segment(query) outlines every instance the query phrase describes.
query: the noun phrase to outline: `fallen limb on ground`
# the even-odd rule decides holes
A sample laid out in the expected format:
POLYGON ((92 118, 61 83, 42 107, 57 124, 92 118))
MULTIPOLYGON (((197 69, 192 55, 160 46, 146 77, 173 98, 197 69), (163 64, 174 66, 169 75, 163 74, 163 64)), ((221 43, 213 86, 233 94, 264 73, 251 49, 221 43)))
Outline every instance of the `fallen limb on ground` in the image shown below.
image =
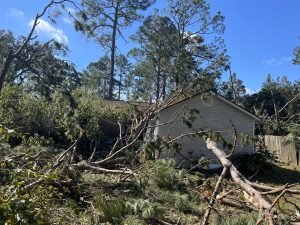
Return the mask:
POLYGON ((228 171, 228 172, 235 183, 244 191, 253 198, 257 206, 259 206, 259 210, 264 218, 270 225, 274 224, 273 220, 275 216, 275 211, 274 205, 279 200, 276 200, 272 203, 268 202, 264 197, 261 192, 257 190, 251 186, 251 182, 246 179, 236 168, 228 158, 224 151, 225 150, 220 149, 214 141, 208 139, 206 143, 207 143, 207 148, 209 149, 216 155, 223 166, 224 167, 223 172, 218 181, 213 195, 208 208, 201 223, 203 225, 208 224, 208 220, 209 214, 217 194, 219 191, 219 184, 224 177, 224 171, 228 171))

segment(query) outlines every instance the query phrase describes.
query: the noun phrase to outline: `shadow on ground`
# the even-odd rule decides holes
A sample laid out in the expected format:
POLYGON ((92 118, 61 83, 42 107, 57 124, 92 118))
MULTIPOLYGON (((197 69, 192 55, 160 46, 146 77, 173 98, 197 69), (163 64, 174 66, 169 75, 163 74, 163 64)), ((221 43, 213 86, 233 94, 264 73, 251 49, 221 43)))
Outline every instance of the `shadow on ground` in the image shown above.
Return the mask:
POLYGON ((300 183, 300 167, 298 167, 290 168, 284 165, 280 164, 274 164, 271 169, 267 170, 269 171, 264 171, 264 173, 259 175, 253 179, 259 182, 267 183, 277 185, 283 185, 287 183, 291 184, 294 183, 300 183))

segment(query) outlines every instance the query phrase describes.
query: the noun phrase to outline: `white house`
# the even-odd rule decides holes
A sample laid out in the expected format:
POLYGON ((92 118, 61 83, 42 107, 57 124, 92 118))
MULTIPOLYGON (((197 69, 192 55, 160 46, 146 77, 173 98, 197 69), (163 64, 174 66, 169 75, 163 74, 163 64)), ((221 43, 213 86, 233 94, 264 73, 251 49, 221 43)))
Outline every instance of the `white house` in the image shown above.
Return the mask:
MULTIPOLYGON (((204 94, 198 94, 175 103, 161 110, 158 114, 158 119, 156 123, 160 125, 155 128, 154 134, 154 138, 168 136, 171 138, 175 138, 181 135, 201 128, 205 130, 211 129, 212 130, 221 132, 221 135, 229 142, 233 143, 233 130, 231 122, 233 123, 237 131, 238 135, 245 134, 254 135, 255 123, 259 118, 245 109, 238 105, 213 92, 209 92, 204 94), (189 128, 183 123, 181 118, 184 112, 195 108, 199 113, 193 123, 192 128, 189 128), (175 116, 178 119, 174 119, 175 116)), ((177 164, 186 167, 190 167, 190 162, 186 161, 183 156, 196 159, 204 156, 209 159, 214 159, 215 157, 211 151, 207 149, 203 139, 196 137, 184 137, 178 141, 182 146, 181 154, 174 152, 160 154, 159 158, 170 158, 175 160, 177 164)), ((234 153, 254 153, 254 147, 253 143, 242 146, 239 140, 234 153)), ((210 167, 218 166, 218 163, 210 163, 210 167)))

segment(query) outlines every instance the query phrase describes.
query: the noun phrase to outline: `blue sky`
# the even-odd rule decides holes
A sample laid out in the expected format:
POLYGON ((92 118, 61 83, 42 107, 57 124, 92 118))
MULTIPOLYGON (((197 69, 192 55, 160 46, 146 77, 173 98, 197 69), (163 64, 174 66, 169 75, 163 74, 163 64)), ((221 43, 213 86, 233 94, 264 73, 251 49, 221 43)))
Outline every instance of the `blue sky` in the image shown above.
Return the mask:
MULTIPOLYGON (((300 28, 299 24, 300 18, 300 0, 250 0, 208 0, 211 6, 212 13, 221 11, 225 18, 225 24, 226 28, 224 36, 226 46, 231 57, 232 69, 243 82, 250 92, 260 88, 268 73, 274 77, 286 75, 292 81, 300 79, 300 66, 292 65, 293 49, 300 44, 300 28)), ((56 25, 48 22, 47 17, 44 17, 39 26, 39 39, 46 40, 53 37, 69 46, 70 51, 68 59, 76 64, 78 69, 84 69, 90 62, 95 61, 103 54, 103 49, 91 40, 89 42, 81 33, 75 32, 68 18, 62 15, 58 20, 56 25)), ((41 11, 44 5, 48 3, 48 0, 0 0, 1 5, 0 12, 1 17, 0 24, 0 29, 8 29, 14 32, 15 35, 26 35, 30 28, 30 22, 34 17, 36 13, 41 11)), ((119 50, 124 54, 133 46, 129 39, 128 40, 119 42, 119 50)), ((139 24, 136 23, 125 31, 125 36, 133 33, 137 28, 139 24)), ((160 8, 167 6, 167 0, 158 0, 155 7, 160 8)), ((148 15, 151 13, 151 9, 143 14, 148 15)), ((223 79, 227 78, 229 74, 224 74, 223 79)))

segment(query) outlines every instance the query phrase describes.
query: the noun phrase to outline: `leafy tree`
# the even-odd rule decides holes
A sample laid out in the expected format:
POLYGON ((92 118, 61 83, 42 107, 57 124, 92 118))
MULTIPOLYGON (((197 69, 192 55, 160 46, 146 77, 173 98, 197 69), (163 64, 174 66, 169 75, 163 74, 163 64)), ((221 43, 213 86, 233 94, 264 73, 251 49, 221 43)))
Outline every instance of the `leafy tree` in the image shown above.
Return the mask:
POLYGON ((131 83, 132 83, 130 74, 132 70, 132 65, 129 61, 127 57, 125 55, 121 54, 122 55, 118 55, 116 59, 116 75, 118 76, 118 80, 116 81, 118 88, 118 98, 120 101, 121 97, 122 91, 126 91, 122 94, 126 94, 128 99, 130 93, 131 83))
POLYGON ((109 0, 82 0, 82 9, 79 13, 79 20, 76 20, 75 25, 76 30, 81 30, 90 38, 95 38, 100 45, 106 48, 109 47, 110 57, 110 67, 109 80, 108 99, 113 99, 114 84, 115 74, 116 45, 116 41, 118 37, 123 36, 122 31, 124 28, 130 25, 143 17, 137 12, 141 10, 146 10, 150 5, 154 3, 154 0, 117 0, 113 1, 109 0))
POLYGON ((297 65, 299 65, 300 63, 300 45, 298 48, 297 46, 294 50, 294 56, 293 63, 297 65))
POLYGON ((108 56, 105 56, 100 58, 97 62, 93 62, 88 65, 86 69, 83 73, 83 85, 89 90, 94 93, 96 93, 103 98, 106 98, 108 93, 107 86, 108 88, 109 76, 109 67, 110 61, 108 56))
POLYGON ((140 46, 132 50, 131 54, 135 56, 138 60, 135 70, 137 89, 146 95, 152 90, 155 90, 156 100, 163 99, 170 94, 176 91, 182 91, 190 93, 199 92, 202 90, 212 89, 216 88, 215 79, 220 77, 221 72, 224 68, 228 61, 228 58, 222 42, 222 38, 218 37, 223 33, 224 28, 223 23, 223 16, 219 13, 211 19, 210 15, 208 2, 204 1, 196 1, 190 0, 186 1, 180 0, 169 1, 168 16, 160 16, 156 14, 147 18, 132 39, 137 41, 140 46))
MULTIPOLYGON (((59 56, 65 56, 68 49, 63 45, 53 40, 43 43, 36 41, 32 42, 26 47, 26 51, 19 53, 19 55, 10 62, 10 65, 5 77, 5 81, 11 84, 25 85, 29 90, 34 91, 44 96, 49 100, 54 90, 59 89, 67 94, 73 89, 80 84, 80 73, 77 72, 74 65, 58 57, 59 56)), ((1 43, 0 58, 3 63, 6 59, 6 56, 9 52, 12 46, 20 46, 24 37, 15 38, 11 32, 1 31, 0 34, 1 43)))
POLYGON ((285 75, 282 78, 272 79, 270 74, 264 83, 262 88, 259 92, 252 95, 246 95, 243 103, 246 108, 254 112, 259 115, 263 118, 263 122, 262 131, 265 134, 281 135, 285 135, 289 133, 289 127, 300 122, 299 119, 300 93, 299 86, 297 86, 299 81, 292 84, 285 75))
MULTIPOLYGON (((1 38, 0 39, 2 45, 2 40, 4 45, 7 44, 5 48, 3 48, 0 54, 1 58, 0 71, 0 93, 2 89, 6 78, 6 77, 10 70, 10 68, 15 61, 25 64, 28 69, 30 69, 31 64, 28 62, 33 61, 39 56, 31 53, 30 48, 32 47, 31 42, 35 39, 34 32, 39 22, 39 19, 44 16, 47 11, 52 7, 61 5, 62 7, 65 2, 73 2, 69 0, 65 0, 57 1, 51 0, 43 9, 41 13, 36 15, 31 29, 27 36, 28 37, 22 37, 18 40, 13 40, 12 33, 8 32, 0 31, 1 38)), ((40 51, 42 50, 44 49, 40 49, 40 51)))
POLYGON ((245 86, 243 85, 243 81, 237 78, 236 73, 231 73, 231 70, 230 72, 230 76, 228 81, 223 81, 220 86, 219 89, 220 93, 226 98, 229 100, 239 103, 240 103, 242 99, 241 99, 242 97, 246 92, 245 86))
POLYGON ((228 61, 228 57, 224 48, 222 39, 220 36, 224 31, 224 27, 223 22, 224 18, 219 11, 214 17, 210 17, 209 4, 203 0, 189 0, 185 1, 181 0, 171 0, 169 6, 170 16, 177 29, 177 37, 174 41, 176 51, 175 52, 175 64, 173 72, 174 80, 174 88, 179 89, 190 83, 194 84, 193 89, 201 90, 214 88, 211 85, 215 78, 219 78, 222 70, 228 61), (212 40, 210 43, 205 40, 212 40))
POLYGON ((162 97, 163 100, 166 96, 167 88, 167 83, 170 79, 170 70, 172 66, 172 60, 174 52, 174 47, 172 43, 176 35, 176 28, 170 18, 165 16, 150 16, 146 18, 143 24, 138 31, 132 38, 140 44, 140 48, 136 48, 131 50, 132 55, 139 59, 136 68, 136 74, 142 78, 144 83, 143 85, 146 90, 150 91, 155 90, 156 99, 157 101, 162 97))
MULTIPOLYGON (((97 62, 93 62, 88 65, 86 69, 83 73, 83 85, 89 90, 94 93, 96 93, 103 98, 108 98, 109 92, 108 86, 110 77, 109 78, 110 68, 110 58, 106 55, 100 58, 97 62)), ((118 76, 114 80, 114 84, 118 86, 118 99, 121 99, 121 94, 122 90, 126 90, 126 89, 130 88, 129 73, 131 69, 131 64, 128 60, 126 56, 122 55, 118 55, 116 59, 115 74, 118 76)))

